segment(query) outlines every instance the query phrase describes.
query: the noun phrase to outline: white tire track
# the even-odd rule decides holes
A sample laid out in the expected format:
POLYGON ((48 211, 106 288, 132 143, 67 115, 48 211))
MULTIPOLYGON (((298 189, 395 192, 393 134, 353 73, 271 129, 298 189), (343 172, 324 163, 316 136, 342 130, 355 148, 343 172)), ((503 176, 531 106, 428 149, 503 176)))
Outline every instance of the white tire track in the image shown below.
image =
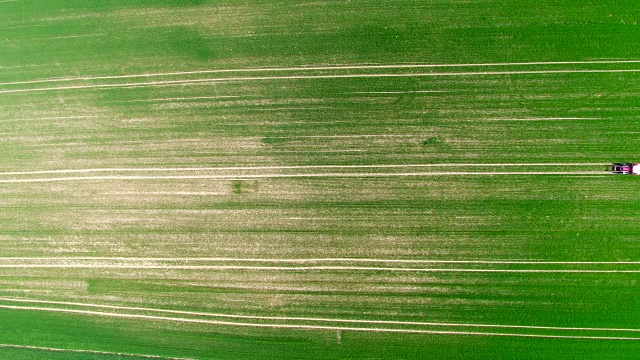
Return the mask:
MULTIPOLYGON (((47 347, 33 346, 26 345, 8 344, 0 344, 0 348, 20 349, 31 350, 35 350, 48 352, 65 353, 94 354, 92 355, 108 355, 120 357, 133 357, 149 359, 170 359, 167 357, 154 355, 136 354, 116 352, 102 351, 96 350, 74 349, 67 349, 47 347)), ((179 358, 171 357, 171 359, 183 360, 187 360, 187 358, 179 358)))
POLYGON ((640 69, 570 69, 568 70, 537 70, 501 71, 457 72, 404 73, 341 74, 329 75, 304 75, 270 76, 229 77, 179 80, 173 80, 138 82, 134 82, 118 84, 103 84, 75 85, 20 89, 12 89, 0 90, 3 94, 15 93, 38 92, 70 90, 79 90, 109 88, 136 88, 143 87, 176 86, 208 85, 225 82, 265 81, 280 80, 303 80, 326 79, 359 78, 388 78, 411 77, 444 77, 467 76, 493 76, 526 75, 565 74, 577 74, 582 73, 586 74, 603 73, 639 73, 640 69))
POLYGON ((515 62, 493 63, 424 64, 385 64, 351 65, 313 66, 283 67, 253 68, 202 70, 135 74, 103 76, 80 76, 31 80, 27 81, 9 82, 0 83, 0 86, 55 82, 83 81, 92 80, 110 80, 136 78, 146 78, 167 76, 196 75, 220 73, 276 72, 352 70, 407 69, 434 68, 475 67, 495 67, 528 66, 569 65, 604 65, 627 64, 635 64, 640 63, 640 60, 635 60, 608 60, 574 61, 536 62, 515 62))
POLYGON ((133 175, 129 176, 123 175, 101 176, 60 177, 50 178, 14 179, 0 179, 0 183, 39 183, 54 182, 87 181, 122 180, 182 180, 197 179, 220 180, 241 180, 270 178, 274 179, 281 178, 361 178, 394 177, 414 177, 437 176, 459 176, 464 175, 485 176, 508 175, 563 175, 567 176, 576 175, 603 175, 603 171, 559 172, 532 172, 423 172, 401 173, 319 173, 279 174, 213 175, 177 175, 155 176, 133 175))
POLYGON ((230 171, 273 170, 306 169, 365 169, 378 168, 382 169, 387 168, 420 168, 443 167, 523 167, 566 166, 607 166, 611 163, 483 163, 443 163, 441 164, 383 164, 361 165, 317 165, 251 166, 215 167, 193 167, 171 168, 102 168, 46 170, 28 171, 0 172, 0 176, 11 175, 63 174, 68 173, 118 172, 160 172, 164 171, 171 172, 182 171, 187 172, 210 171, 230 171))
POLYGON ((318 325, 296 324, 257 323, 237 322, 229 321, 171 317, 150 315, 117 313, 109 312, 86 310, 65 309, 44 307, 36 307, 5 305, 0 305, 0 308, 17 310, 51 312, 119 318, 147 320, 154 321, 168 321, 184 323, 192 323, 223 326, 282 329, 348 331, 389 333, 407 333, 441 335, 466 335, 511 337, 544 338, 580 339, 599 340, 639 341, 640 337, 600 336, 578 335, 551 335, 539 334, 505 333, 463 331, 456 331, 390 328, 366 327, 334 326, 318 325))
POLYGON ((517 329, 576 331, 624 332, 640 332, 640 329, 620 328, 600 328, 578 327, 537 326, 525 325, 486 324, 470 323, 454 323, 410 321, 376 320, 352 319, 321 318, 311 317, 288 317, 241 315, 188 311, 174 310, 139 307, 132 307, 109 305, 93 304, 59 301, 36 300, 13 298, 6 298, 0 297, 0 301, 57 305, 64 305, 81 307, 98 308, 117 310, 154 312, 182 315, 192 315, 208 317, 213 317, 237 319, 260 320, 283 321, 323 322, 334 323, 366 324, 371 325, 400 325, 423 326, 446 327, 463 327, 517 329))

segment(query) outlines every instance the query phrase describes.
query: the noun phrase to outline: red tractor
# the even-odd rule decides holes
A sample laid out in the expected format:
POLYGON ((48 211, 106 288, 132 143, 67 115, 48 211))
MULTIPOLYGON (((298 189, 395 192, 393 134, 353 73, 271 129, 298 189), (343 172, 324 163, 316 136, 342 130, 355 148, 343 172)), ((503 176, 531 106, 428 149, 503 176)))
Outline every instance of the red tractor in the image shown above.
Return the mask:
POLYGON ((623 174, 640 175, 640 164, 626 163, 613 163, 610 168, 612 173, 617 174, 623 174))

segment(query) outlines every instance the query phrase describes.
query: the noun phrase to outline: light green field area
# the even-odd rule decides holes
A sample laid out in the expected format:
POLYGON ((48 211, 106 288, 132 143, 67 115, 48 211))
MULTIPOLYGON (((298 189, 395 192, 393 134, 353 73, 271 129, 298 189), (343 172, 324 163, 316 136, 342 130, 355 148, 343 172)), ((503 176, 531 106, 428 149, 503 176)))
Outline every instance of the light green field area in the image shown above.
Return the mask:
POLYGON ((640 351, 640 253, 639 178, 607 173, 607 163, 639 160, 640 8, 633 1, 547 1, 359 0, 299 2, 271 0, 233 1, 107 1, 0 1, 0 359, 196 358, 201 359, 539 359, 634 359, 640 351))

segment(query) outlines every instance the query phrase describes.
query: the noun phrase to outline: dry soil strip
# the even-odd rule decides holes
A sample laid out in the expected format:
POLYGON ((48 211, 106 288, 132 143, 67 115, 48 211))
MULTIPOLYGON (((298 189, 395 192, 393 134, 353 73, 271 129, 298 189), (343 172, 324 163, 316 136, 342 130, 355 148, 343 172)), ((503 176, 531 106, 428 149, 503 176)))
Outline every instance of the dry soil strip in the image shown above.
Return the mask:
POLYGON ((434 334, 435 335, 464 335, 487 336, 540 338, 584 339, 595 340, 608 340, 639 341, 640 337, 593 336, 579 335, 555 335, 508 333, 476 332, 468 331, 454 331, 411 329, 381 328, 371 327, 328 326, 320 325, 252 323, 198 319, 135 314, 127 314, 85 310, 63 309, 40 307, 30 307, 22 306, 0 305, 0 308, 16 310, 51 312, 65 313, 131 319, 137 319, 155 321, 168 321, 186 323, 192 323, 212 325, 242 327, 311 330, 351 331, 366 332, 395 333, 434 334))
POLYGON ((178 262, 190 262, 195 261, 200 262, 204 261, 211 262, 247 262, 270 263, 311 263, 334 262, 361 263, 392 263, 415 264, 495 264, 514 265, 518 264, 525 265, 640 265, 640 261, 545 261, 523 260, 442 260, 420 259, 387 259, 365 258, 291 258, 287 259, 267 258, 239 258, 217 257, 104 257, 0 257, 0 261, 49 261, 53 260, 66 261, 93 261, 97 260, 110 261, 155 261, 178 262))
POLYGON ((222 95, 220 96, 203 96, 185 97, 163 98, 142 99, 138 100, 118 101, 113 101, 116 103, 125 103, 146 102, 162 102, 177 101, 200 100, 222 99, 235 98, 241 98, 250 97, 250 95, 222 95))
POLYGON ((623 270, 579 269, 472 269, 450 268, 408 268, 386 267, 342 266, 263 266, 241 265, 139 265, 117 264, 1 264, 0 268, 11 269, 49 269, 53 268, 66 269, 128 269, 151 270, 220 270, 224 271, 233 270, 274 271, 346 271, 391 272, 414 272, 437 273, 445 272, 454 273, 561 273, 587 273, 592 274, 596 273, 600 274, 623 273, 640 273, 640 269, 623 270))
POLYGON ((527 121, 531 122, 542 121, 563 121, 586 120, 602 120, 605 118, 597 117, 552 117, 550 118, 490 118, 482 119, 484 118, 477 119, 473 119, 473 121, 527 121))
POLYGON ((495 71, 461 72, 403 73, 361 74, 312 75, 267 76, 234 77, 181 80, 150 81, 144 82, 136 82, 117 84, 102 84, 76 85, 21 89, 14 89, 0 90, 0 93, 14 93, 37 92, 71 90, 100 89, 101 88, 132 88, 166 86, 177 86, 206 85, 223 82, 265 81, 274 80, 301 80, 324 79, 359 78, 381 78, 406 77, 481 76, 530 75, 561 74, 594 73, 639 73, 640 69, 572 69, 568 70, 533 70, 511 71, 495 71))
POLYGON ((91 115, 79 115, 75 116, 60 116, 42 117, 30 118, 8 119, 4 119, 0 120, 2 122, 20 122, 33 121, 52 120, 75 119, 83 119, 96 118, 99 116, 91 115))
POLYGON ((93 304, 69 302, 7 298, 0 298, 0 301, 57 305, 65 305, 82 307, 99 308, 116 310, 139 311, 166 313, 172 314, 227 318, 238 319, 261 320, 322 322, 378 325, 382 324, 387 325, 435 326, 442 327, 467 327, 490 328, 515 329, 556 330, 567 331, 591 331, 614 332, 640 332, 640 329, 614 328, 561 327, 547 326, 512 325, 494 324, 460 323, 425 322, 405 321, 375 320, 351 319, 315 318, 299 317, 285 317, 240 315, 173 310, 149 308, 93 304))
POLYGON ((0 86, 39 83, 96 80, 109 80, 145 77, 145 78, 166 76, 191 75, 221 73, 273 72, 315 71, 346 70, 401 69, 436 68, 473 67, 494 67, 517 66, 535 66, 558 65, 602 65, 625 64, 635 64, 640 63, 640 60, 594 60, 592 61, 572 61, 540 62, 516 62, 494 63, 420 64, 385 64, 353 65, 313 66, 285 67, 257 68, 203 70, 173 72, 136 74, 103 76, 82 76, 42 79, 26 81, 0 83, 0 86))

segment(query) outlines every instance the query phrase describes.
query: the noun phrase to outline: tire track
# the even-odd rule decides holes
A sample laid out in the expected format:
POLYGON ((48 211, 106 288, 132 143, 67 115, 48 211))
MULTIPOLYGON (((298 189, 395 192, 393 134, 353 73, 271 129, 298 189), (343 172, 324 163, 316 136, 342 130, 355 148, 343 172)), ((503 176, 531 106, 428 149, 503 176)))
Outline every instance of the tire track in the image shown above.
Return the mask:
POLYGON ((469 67, 494 67, 527 66, 568 65, 604 65, 627 64, 639 64, 640 60, 595 60, 591 61, 572 61, 540 62, 515 62, 493 63, 471 63, 449 64, 385 64, 316 66, 280 67, 257 68, 201 70, 135 74, 103 76, 80 76, 56 78, 30 80, 28 81, 8 82, 0 83, 0 86, 44 83, 77 81, 98 80, 108 80, 170 76, 195 75, 222 73, 274 72, 317 71, 346 70, 364 70, 397 69, 440 68, 469 67))
POLYGON ((0 344, 0 348, 21 349, 60 353, 77 353, 81 354, 104 355, 108 355, 120 357, 131 357, 149 359, 166 359, 187 360, 187 358, 177 358, 173 357, 169 358, 167 357, 154 355, 136 354, 125 353, 94 350, 76 349, 67 349, 47 347, 33 346, 26 345, 8 344, 0 344))
POLYGON ((185 318, 138 314, 127 314, 110 312, 87 310, 66 309, 43 307, 37 307, 6 305, 0 305, 0 308, 13 310, 36 311, 107 317, 116 318, 133 319, 155 321, 167 321, 183 323, 190 323, 223 326, 280 329, 313 330, 348 331, 368 332, 391 333, 406 333, 440 335, 462 335, 485 336, 512 337, 570 339, 609 340, 632 341, 639 341, 640 337, 616 336, 565 335, 558 335, 515 333, 508 333, 469 331, 457 331, 414 329, 363 327, 296 324, 258 323, 237 322, 233 321, 185 318))
POLYGON ((595 175, 599 176, 603 175, 603 171, 591 171, 571 172, 566 171, 562 172, 423 172, 401 173, 312 173, 290 174, 273 174, 219 175, 175 175, 155 176, 133 175, 129 176, 123 175, 101 176, 62 177, 48 178, 20 179, 0 179, 0 183, 40 183, 55 182, 88 181, 123 180, 191 180, 195 179, 222 180, 274 179, 281 178, 371 178, 398 177, 413 177, 467 175, 482 176, 513 175, 562 175, 566 176, 577 175, 595 175))
POLYGON ((100 168, 45 170, 31 171, 0 172, 0 176, 11 175, 63 174, 68 173, 118 172, 160 172, 164 171, 171 172, 182 171, 186 172, 207 171, 225 171, 240 170, 244 171, 257 170, 277 170, 300 169, 351 169, 392 168, 421 168, 444 167, 519 167, 534 166, 538 167, 551 166, 606 166, 610 163, 487 163, 483 164, 477 163, 445 163, 443 164, 383 164, 361 165, 322 165, 260 166, 208 167, 161 168, 100 168))
POLYGON ((116 84, 105 84, 71 85, 66 86, 0 90, 2 94, 53 91, 98 89, 107 88, 137 88, 144 87, 177 86, 207 85, 225 82, 265 81, 280 80, 303 80, 326 79, 361 78, 388 78, 411 77, 443 77, 466 76, 499 76, 522 75, 567 74, 578 74, 582 73, 586 74, 601 73, 639 73, 640 69, 570 69, 566 70, 536 70, 502 71, 456 72, 405 73, 349 74, 317 75, 261 76, 235 77, 204 78, 200 79, 135 82, 116 84))
POLYGON ((622 273, 640 273, 640 269, 626 270, 576 269, 486 269, 464 268, 419 268, 385 267, 343 266, 267 266, 245 265, 138 265, 116 264, 1 264, 0 268, 11 269, 127 269, 150 270, 216 270, 220 271, 235 270, 270 271, 296 271, 300 272, 317 271, 354 271, 377 272, 398 272, 449 273, 557 273, 580 273, 599 274, 622 273))
POLYGON ((374 320, 354 319, 318 318, 314 317, 289 317, 267 316, 241 315, 202 312, 161 309, 141 307, 131 307, 111 305, 92 304, 60 301, 32 300, 28 299, 6 298, 0 297, 0 301, 57 305, 64 305, 81 307, 98 308, 117 310, 154 312, 181 315, 192 315, 208 317, 213 317, 237 319, 287 321, 323 322, 334 323, 344 323, 377 325, 375 324, 394 325, 429 326, 450 327, 464 327, 518 329, 580 331, 621 332, 640 332, 640 329, 616 328, 563 327, 549 326, 514 325, 496 324, 460 323, 429 322, 415 321, 374 320))

